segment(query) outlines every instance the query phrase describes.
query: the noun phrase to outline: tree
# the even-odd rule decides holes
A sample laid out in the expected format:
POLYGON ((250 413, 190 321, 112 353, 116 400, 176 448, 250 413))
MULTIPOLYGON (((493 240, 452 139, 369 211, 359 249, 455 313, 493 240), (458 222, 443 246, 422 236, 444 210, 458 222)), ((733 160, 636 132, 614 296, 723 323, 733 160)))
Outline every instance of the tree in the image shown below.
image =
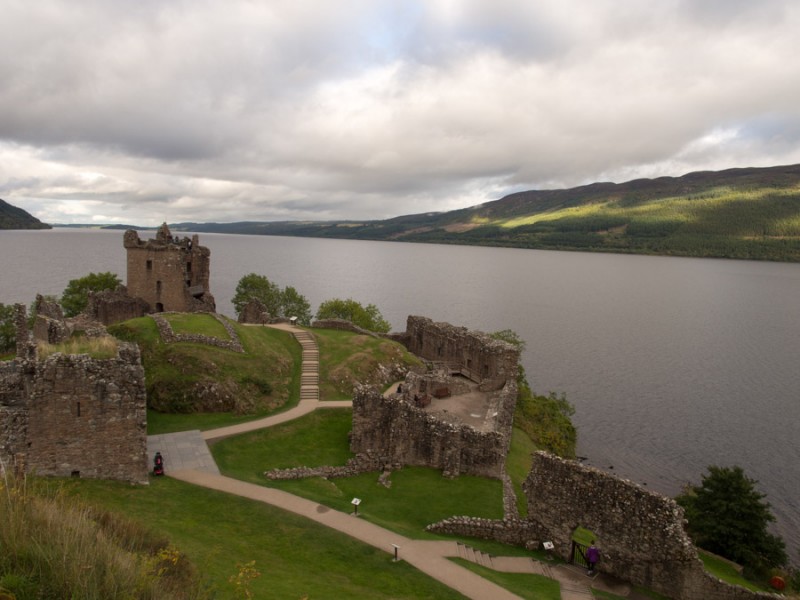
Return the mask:
POLYGON ((309 325, 311 320, 311 313, 309 301, 293 287, 289 286, 282 290, 278 285, 270 281, 266 276, 251 273, 242 277, 238 283, 232 302, 238 316, 250 300, 257 299, 264 303, 271 317, 297 317, 300 324, 309 325))
POLYGON ((786 564, 787 557, 783 540, 767 531, 767 525, 775 520, 764 495, 755 489, 756 481, 747 477, 740 466, 726 467, 709 466, 700 486, 688 486, 686 492, 675 499, 685 510, 689 533, 698 546, 737 562, 759 575, 765 574, 769 568, 786 564))
POLYGON ((100 273, 93 273, 78 279, 70 280, 63 293, 60 301, 66 317, 73 317, 79 314, 85 310, 88 304, 88 295, 90 291, 97 292, 116 289, 122 283, 116 274, 109 272, 104 272, 100 273))
MULTIPOLYGON (((563 393, 560 397, 552 392, 546 396, 535 394, 528 383, 523 365, 519 362, 518 367, 517 383, 518 387, 517 404, 514 419, 514 426, 524 431, 537 447, 567 458, 574 458, 577 444, 577 432, 570 418, 574 415, 574 408, 563 393)), ((526 349, 526 341, 510 328, 489 334, 492 338, 504 341, 517 347, 521 353, 526 349)))
POLYGON ((521 338, 518 333, 510 329, 505 329, 489 334, 492 338, 504 341, 517 347, 522 355, 526 347, 526 341, 521 338))
POLYGON ((287 317, 297 317, 299 323, 303 325, 310 325, 312 316, 311 313, 310 302, 292 286, 287 286, 282 293, 282 303, 283 315, 287 317))
POLYGON ((11 305, 5 305, 0 302, 0 354, 4 353, 13 349, 16 343, 16 330, 14 318, 14 307, 11 305))
POLYGON ((389 332, 391 327, 374 304, 369 304, 365 307, 355 300, 350 299, 344 300, 336 298, 325 301, 321 304, 316 315, 316 319, 341 319, 349 321, 361 328, 369 331, 385 333, 389 332))
POLYGON ((253 299, 258 299, 265 305, 271 317, 278 317, 281 313, 281 292, 279 287, 265 276, 251 273, 242 277, 238 282, 232 302, 237 313, 239 315, 247 303, 253 299))

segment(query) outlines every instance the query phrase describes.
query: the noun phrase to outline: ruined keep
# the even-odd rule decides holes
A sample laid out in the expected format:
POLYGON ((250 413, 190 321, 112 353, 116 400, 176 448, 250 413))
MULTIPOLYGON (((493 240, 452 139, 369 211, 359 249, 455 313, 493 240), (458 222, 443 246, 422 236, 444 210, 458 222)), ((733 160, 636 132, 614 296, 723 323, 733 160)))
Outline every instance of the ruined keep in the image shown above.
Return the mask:
POLYGON ((165 222, 159 229, 155 239, 141 240, 135 230, 127 230, 124 235, 124 246, 127 251, 127 292, 132 297, 141 299, 148 304, 150 312, 174 311, 179 312, 215 312, 215 301, 209 289, 210 265, 210 252, 208 248, 199 245, 199 236, 194 235, 192 239, 173 237, 165 222))
POLYGON ((509 446, 518 390, 516 381, 519 350, 514 346, 481 333, 420 317, 408 316, 407 332, 390 336, 406 345, 410 351, 430 361, 428 374, 409 373, 399 392, 385 397, 375 389, 361 387, 356 390, 353 401, 353 426, 351 434, 351 451, 377 456, 385 466, 420 465, 441 469, 446 477, 467 474, 501 478, 509 446))
POLYGON ((480 385, 481 391, 492 391, 501 389, 508 381, 516 378, 519 359, 519 350, 512 345, 481 332, 471 331, 464 327, 456 327, 447 323, 435 323, 429 318, 418 316, 408 316, 406 332, 392 337, 405 345, 409 351, 426 360, 445 364, 453 372, 457 372, 480 385))
POLYGON ((42 475, 104 478, 147 483, 148 473, 146 442, 146 400, 144 372, 136 344, 119 343, 116 357, 109 359, 93 359, 86 355, 66 355, 57 353, 45 359, 37 359, 34 345, 30 343, 24 319, 25 307, 17 304, 17 313, 24 317, 18 321, 17 341, 17 356, 14 360, 0 362, 0 461, 4 468, 42 475))

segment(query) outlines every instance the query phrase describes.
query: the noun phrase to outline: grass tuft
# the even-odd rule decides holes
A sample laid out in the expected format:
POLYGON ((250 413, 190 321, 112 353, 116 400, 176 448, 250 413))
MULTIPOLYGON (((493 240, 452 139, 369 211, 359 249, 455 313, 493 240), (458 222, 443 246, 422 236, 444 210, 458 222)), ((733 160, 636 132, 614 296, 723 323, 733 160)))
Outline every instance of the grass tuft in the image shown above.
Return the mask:
POLYGON ((60 353, 68 355, 73 355, 86 354, 95 359, 107 359, 116 358, 118 351, 118 343, 116 339, 110 336, 93 337, 89 338, 82 336, 76 336, 65 341, 59 344, 49 344, 45 342, 39 342, 37 345, 37 351, 39 359, 44 359, 56 353, 60 353))

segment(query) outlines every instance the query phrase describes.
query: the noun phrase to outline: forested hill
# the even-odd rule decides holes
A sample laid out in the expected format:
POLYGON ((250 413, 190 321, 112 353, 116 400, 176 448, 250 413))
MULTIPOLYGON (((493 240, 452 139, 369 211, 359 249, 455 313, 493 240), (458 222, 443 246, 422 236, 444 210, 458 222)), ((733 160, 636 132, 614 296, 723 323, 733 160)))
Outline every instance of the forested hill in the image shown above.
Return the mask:
POLYGON ((0 230, 21 229, 51 229, 50 225, 43 223, 22 209, 11 205, 0 198, 0 230))
POLYGON ((456 211, 403 216, 381 221, 295 222, 249 222, 222 224, 184 223, 170 226, 175 230, 442 243, 513 247, 756 259, 800 262, 800 165, 778 167, 737 169, 714 172, 695 172, 683 176, 633 180, 622 184, 599 183, 568 189, 529 191, 512 194, 499 200, 456 211))

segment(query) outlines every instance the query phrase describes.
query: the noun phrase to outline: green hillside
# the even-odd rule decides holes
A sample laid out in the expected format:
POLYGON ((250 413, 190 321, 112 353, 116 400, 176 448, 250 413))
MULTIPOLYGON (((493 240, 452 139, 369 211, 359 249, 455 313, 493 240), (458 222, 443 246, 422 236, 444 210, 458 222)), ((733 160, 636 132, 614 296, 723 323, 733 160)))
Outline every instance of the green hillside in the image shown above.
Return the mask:
POLYGON ((25 229, 50 229, 51 226, 42 222, 31 215, 27 212, 0 199, 0 230, 25 229))
POLYGON ((636 180, 624 183, 599 183, 568 189, 528 191, 513 194, 496 201, 457 211, 403 216, 381 221, 182 224, 170 226, 178 230, 376 240, 387 240, 528 248, 735 258, 783 261, 800 261, 800 165, 778 167, 737 169, 714 172, 697 172, 678 177, 636 180))

